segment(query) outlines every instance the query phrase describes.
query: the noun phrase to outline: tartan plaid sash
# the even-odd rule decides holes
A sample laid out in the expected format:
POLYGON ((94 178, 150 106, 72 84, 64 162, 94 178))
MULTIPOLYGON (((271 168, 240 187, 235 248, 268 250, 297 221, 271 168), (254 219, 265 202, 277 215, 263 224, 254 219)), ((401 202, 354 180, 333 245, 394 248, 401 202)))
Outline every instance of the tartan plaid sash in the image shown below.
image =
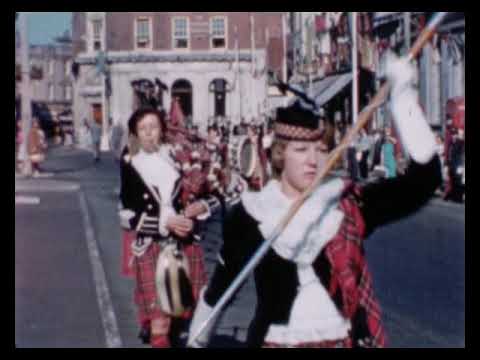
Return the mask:
POLYGON ((360 188, 348 181, 345 191, 345 197, 341 200, 340 207, 346 215, 338 233, 326 247, 323 255, 330 266, 330 271, 326 280, 327 288, 332 298, 345 317, 352 320, 352 338, 355 346, 366 347, 385 347, 386 338, 381 319, 381 310, 373 292, 372 279, 364 255, 363 242, 365 231, 365 226, 358 203, 358 199, 361 193, 360 188))

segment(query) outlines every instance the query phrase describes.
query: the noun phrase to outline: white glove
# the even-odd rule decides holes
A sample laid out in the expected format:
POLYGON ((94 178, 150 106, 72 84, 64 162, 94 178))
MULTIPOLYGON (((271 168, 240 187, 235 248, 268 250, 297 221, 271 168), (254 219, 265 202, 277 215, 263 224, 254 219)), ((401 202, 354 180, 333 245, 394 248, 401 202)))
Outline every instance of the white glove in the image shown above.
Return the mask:
POLYGON ((408 152, 414 161, 421 164, 425 164, 432 159, 436 152, 436 144, 434 135, 426 120, 423 112, 418 102, 418 91, 412 87, 413 80, 415 76, 415 68, 407 62, 406 58, 400 59, 392 54, 387 54, 386 74, 392 86, 391 101, 391 110, 398 134, 403 146, 408 152))
POLYGON ((190 327, 188 340, 187 347, 197 348, 201 348, 206 347, 210 339, 211 334, 214 326, 218 317, 209 322, 209 323, 200 335, 193 341, 193 336, 195 336, 203 323, 207 319, 211 313, 213 309, 206 303, 204 299, 204 294, 206 289, 205 285, 201 290, 198 303, 196 308, 194 314, 190 327))
POLYGON ((416 70, 413 64, 408 61, 406 57, 400 58, 391 51, 386 53, 386 59, 385 72, 388 80, 391 86, 391 93, 393 98, 404 90, 409 88, 413 85, 416 75, 416 70))
POLYGON ((128 209, 121 209, 123 210, 119 210, 119 214, 121 227, 122 227, 129 230, 131 229, 130 221, 135 215, 135 214, 132 210, 128 209))

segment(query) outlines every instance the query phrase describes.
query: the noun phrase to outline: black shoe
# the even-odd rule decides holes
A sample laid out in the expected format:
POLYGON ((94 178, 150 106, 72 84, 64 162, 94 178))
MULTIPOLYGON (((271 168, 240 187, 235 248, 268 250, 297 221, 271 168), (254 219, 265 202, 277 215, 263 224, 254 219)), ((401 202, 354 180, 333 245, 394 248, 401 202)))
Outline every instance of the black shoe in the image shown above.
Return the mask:
POLYGON ((142 342, 144 344, 150 344, 151 338, 151 331, 149 326, 143 326, 138 335, 138 337, 142 342))

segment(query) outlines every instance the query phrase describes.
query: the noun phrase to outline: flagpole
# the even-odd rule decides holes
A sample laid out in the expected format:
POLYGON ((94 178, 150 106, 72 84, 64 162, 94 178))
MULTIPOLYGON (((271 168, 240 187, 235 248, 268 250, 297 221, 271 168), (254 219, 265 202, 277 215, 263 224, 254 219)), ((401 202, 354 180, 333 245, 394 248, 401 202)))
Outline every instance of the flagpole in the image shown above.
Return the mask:
POLYGON ((357 34, 357 12, 352 12, 352 27, 351 32, 352 40, 353 44, 351 58, 352 56, 352 120, 353 124, 356 124, 358 120, 358 90, 359 92, 358 85, 358 67, 357 34))

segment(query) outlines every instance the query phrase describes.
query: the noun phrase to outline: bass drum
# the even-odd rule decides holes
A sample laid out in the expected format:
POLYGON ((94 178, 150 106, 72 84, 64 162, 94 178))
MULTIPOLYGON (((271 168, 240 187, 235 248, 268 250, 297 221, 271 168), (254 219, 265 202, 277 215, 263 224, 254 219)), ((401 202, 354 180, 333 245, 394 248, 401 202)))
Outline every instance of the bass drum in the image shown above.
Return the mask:
POLYGON ((254 147, 247 135, 241 135, 243 136, 234 137, 229 145, 229 162, 233 169, 240 173, 243 177, 249 178, 253 175, 255 170, 257 158, 255 155, 254 147))
POLYGON ((162 311, 167 314, 174 317, 180 317, 186 311, 192 308, 194 304, 193 290, 190 279, 188 260, 184 252, 178 248, 177 244, 172 242, 165 245, 161 252, 157 261, 155 278, 155 282, 158 302, 162 311))

